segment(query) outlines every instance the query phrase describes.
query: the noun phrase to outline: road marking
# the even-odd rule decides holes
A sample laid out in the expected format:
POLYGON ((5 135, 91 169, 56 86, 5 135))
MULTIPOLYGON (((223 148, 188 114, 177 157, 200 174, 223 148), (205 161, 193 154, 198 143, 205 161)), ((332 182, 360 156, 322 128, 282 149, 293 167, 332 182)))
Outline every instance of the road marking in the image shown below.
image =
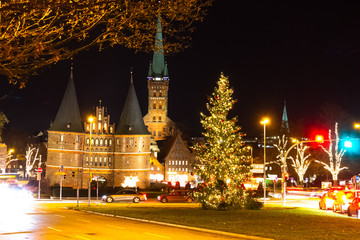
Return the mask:
POLYGON ((92 221, 90 221, 82 219, 76 219, 76 220, 85 222, 89 222, 88 223, 92 221))
POLYGON ((145 232, 144 233, 146 234, 158 237, 167 238, 169 239, 170 237, 165 236, 151 233, 145 232))
POLYGON ((75 236, 75 237, 86 240, 90 240, 91 239, 80 236, 75 236))
POLYGON ((65 218, 65 216, 56 214, 54 216, 62 217, 65 218))
POLYGON ((126 228, 112 225, 106 225, 106 226, 119 229, 126 229, 126 228))
POLYGON ((54 228, 50 227, 46 227, 52 230, 60 232, 61 230, 54 228))

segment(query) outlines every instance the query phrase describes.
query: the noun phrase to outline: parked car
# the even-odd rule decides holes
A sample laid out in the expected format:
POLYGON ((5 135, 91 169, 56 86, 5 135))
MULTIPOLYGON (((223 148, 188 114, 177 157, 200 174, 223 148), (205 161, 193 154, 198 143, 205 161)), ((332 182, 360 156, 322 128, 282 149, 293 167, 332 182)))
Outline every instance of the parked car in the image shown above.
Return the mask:
POLYGON ((161 195, 157 197, 157 200, 163 203, 172 202, 182 202, 191 203, 195 201, 194 197, 192 196, 191 191, 183 190, 177 190, 172 192, 171 192, 168 194, 161 195))
POLYGON ((117 201, 131 201, 135 203, 139 203, 141 201, 146 201, 147 199, 147 195, 145 194, 140 193, 134 190, 130 190, 124 189, 125 190, 121 190, 114 194, 108 195, 104 195, 102 196, 102 200, 108 203, 111 203, 117 201))
POLYGON ((356 216, 358 213, 359 208, 360 210, 360 197, 355 197, 357 198, 354 198, 352 202, 349 204, 347 212, 348 216, 351 216, 355 214, 356 216))
POLYGON ((360 191, 350 190, 339 190, 336 195, 335 198, 335 200, 333 206, 333 211, 335 212, 339 211, 342 213, 346 212, 348 209, 349 205, 353 200, 353 199, 359 195, 358 192, 360 191))
POLYGON ((319 208, 325 210, 329 209, 333 209, 333 205, 335 200, 335 195, 336 197, 337 190, 332 191, 332 190, 327 191, 329 192, 324 193, 320 199, 319 204, 319 208))

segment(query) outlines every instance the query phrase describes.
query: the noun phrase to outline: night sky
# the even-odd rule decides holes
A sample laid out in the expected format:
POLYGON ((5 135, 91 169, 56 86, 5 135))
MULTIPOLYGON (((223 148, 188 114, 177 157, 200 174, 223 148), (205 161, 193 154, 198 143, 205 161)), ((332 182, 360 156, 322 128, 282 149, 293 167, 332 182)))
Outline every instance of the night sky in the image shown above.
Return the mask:
MULTIPOLYGON (((221 72, 229 76, 230 84, 235 90, 234 97, 238 100, 231 114, 238 116, 238 123, 249 136, 259 136, 263 129, 259 122, 264 115, 272 118, 268 130, 272 135, 279 131, 284 100, 286 100, 290 127, 299 133, 306 135, 315 122, 325 105, 336 105, 340 109, 349 114, 349 119, 360 119, 360 80, 360 4, 346 4, 342 1, 334 1, 333 5, 326 1, 318 6, 302 1, 297 3, 285 1, 245 1, 217 0, 205 21, 197 24, 197 31, 192 34, 193 40, 190 48, 178 54, 166 57, 170 74, 169 97, 169 117, 181 127, 190 136, 199 136, 201 131, 200 112, 206 110, 207 97, 212 93, 221 72)), ((144 116, 147 112, 147 72, 152 53, 136 53, 119 46, 99 52, 95 49, 82 53, 74 58, 74 77, 80 109, 83 119, 90 115, 100 99, 111 116, 111 122, 118 123, 129 86, 131 66, 134 72, 134 83, 144 116)), ((42 130, 48 129, 54 119, 64 93, 70 74, 70 61, 64 61, 43 70, 36 76, 31 78, 26 88, 15 92, 11 97, 0 102, 0 109, 7 115, 10 122, 6 129, 7 132, 15 131, 42 130)), ((2 94, 9 90, 6 81, 2 80, 2 94)))

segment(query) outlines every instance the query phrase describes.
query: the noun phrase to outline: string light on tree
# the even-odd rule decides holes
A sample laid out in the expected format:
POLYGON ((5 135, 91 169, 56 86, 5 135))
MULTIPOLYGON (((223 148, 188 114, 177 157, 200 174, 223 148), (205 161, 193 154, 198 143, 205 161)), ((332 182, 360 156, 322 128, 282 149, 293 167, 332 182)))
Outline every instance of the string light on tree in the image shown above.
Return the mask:
POLYGON ((209 116, 201 113, 201 123, 204 130, 203 135, 206 139, 206 143, 199 143, 194 146, 194 152, 199 163, 196 167, 195 172, 202 182, 200 189, 196 194, 203 207, 218 209, 227 206, 242 206, 247 196, 243 187, 244 182, 250 177, 250 159, 243 145, 242 136, 240 132, 240 127, 236 125, 237 118, 227 119, 228 114, 237 100, 232 99, 233 89, 229 87, 229 80, 222 73, 215 89, 206 106, 209 112, 209 116))

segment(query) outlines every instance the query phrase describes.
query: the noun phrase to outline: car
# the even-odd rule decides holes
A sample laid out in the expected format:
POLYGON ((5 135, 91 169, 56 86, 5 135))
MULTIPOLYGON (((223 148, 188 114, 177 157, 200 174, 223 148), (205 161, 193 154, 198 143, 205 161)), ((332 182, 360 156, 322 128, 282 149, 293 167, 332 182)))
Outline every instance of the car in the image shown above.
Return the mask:
POLYGON ((359 191, 351 190, 339 190, 336 195, 335 198, 335 200, 333 206, 333 211, 335 212, 339 211, 342 213, 346 212, 349 206, 349 205, 353 200, 353 199, 359 195, 359 191))
POLYGON ((358 214, 358 212, 360 208, 360 197, 357 197, 352 200, 352 201, 349 205, 347 211, 348 216, 351 216, 355 214, 356 215, 359 217, 358 214))
POLYGON ((139 203, 141 201, 146 201, 147 199, 147 195, 145 194, 139 193, 139 192, 135 190, 131 190, 123 189, 125 190, 121 190, 114 194, 108 195, 104 195, 103 194, 102 199, 104 202, 111 203, 117 201, 131 201, 135 203, 139 203))
POLYGON ((192 196, 191 191, 183 190, 177 190, 166 194, 164 194, 157 197, 157 200, 163 203, 172 202, 180 202, 191 203, 195 201, 194 197, 192 196))
POLYGON ((336 194, 338 190, 329 190, 328 192, 324 193, 320 199, 319 204, 319 208, 325 210, 329 209, 333 209, 333 206, 335 199, 336 194))

